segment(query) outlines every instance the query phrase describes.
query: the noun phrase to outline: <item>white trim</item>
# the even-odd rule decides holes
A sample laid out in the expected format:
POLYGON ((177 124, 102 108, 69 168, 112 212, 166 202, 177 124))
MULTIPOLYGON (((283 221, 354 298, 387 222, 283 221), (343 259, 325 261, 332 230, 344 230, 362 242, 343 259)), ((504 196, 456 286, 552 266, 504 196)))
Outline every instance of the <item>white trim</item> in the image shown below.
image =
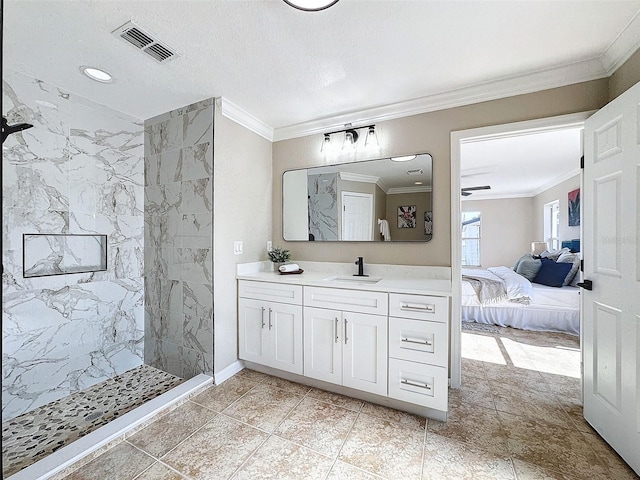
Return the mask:
POLYGON ((66 446, 52 453, 48 456, 11 476, 11 480, 45 480, 71 466, 76 462, 120 437, 124 438, 125 433, 148 421, 169 406, 183 400, 212 382, 212 376, 201 374, 184 382, 176 387, 129 412, 111 421, 107 424, 66 446))
POLYGON ((458 89, 442 92, 412 100, 372 108, 273 129, 273 141, 277 141, 323 133, 331 129, 342 129, 346 123, 361 124, 380 122, 413 115, 462 106, 544 90, 607 77, 609 75, 602 62, 601 57, 597 57, 570 64, 528 72, 458 89))
POLYGON ((396 187, 388 189, 387 194, 394 194, 415 193, 432 192, 432 187, 426 186, 411 186, 409 187, 396 187))
POLYGON ((215 385, 219 385, 239 372, 245 368, 242 362, 238 360, 234 362, 219 372, 214 374, 215 385))
POLYGON ((230 101, 223 97, 219 97, 219 101, 220 109, 222 114, 226 117, 268 140, 272 142, 274 141, 274 129, 230 101))
POLYGON ((504 135, 508 132, 525 132, 534 133, 542 130, 557 129, 582 125, 587 118, 591 116, 594 112, 582 112, 572 114, 513 123, 451 132, 451 160, 450 164, 451 182, 451 258, 452 291, 450 363, 451 388, 458 388, 461 384, 461 279, 461 245, 459 241, 461 237, 461 209, 460 178, 461 144, 496 135, 504 135))
POLYGON ((369 201, 370 209, 369 216, 370 214, 370 219, 368 233, 368 241, 373 240, 373 233, 375 226, 374 221, 375 215, 375 211, 374 198, 373 194, 368 193, 354 192, 343 190, 341 193, 341 213, 340 211, 341 220, 340 224, 341 228, 341 238, 344 234, 344 227, 345 217, 344 212, 345 198, 346 196, 355 197, 365 198, 369 201))
POLYGON ((608 75, 612 74, 640 48, 640 10, 629 22, 621 32, 617 36, 607 48, 601 56, 601 60, 606 70, 608 75))
POLYGON ((380 179, 380 177, 368 175, 354 173, 346 172, 339 172, 341 180, 358 182, 376 184, 380 179))
MULTIPOLYGON (((580 170, 579 166, 571 171, 563 175, 557 177, 543 185, 534 191, 532 196, 536 196, 549 189, 580 174, 580 170)), ((578 163, 579 159, 576 159, 576 163, 578 163)))

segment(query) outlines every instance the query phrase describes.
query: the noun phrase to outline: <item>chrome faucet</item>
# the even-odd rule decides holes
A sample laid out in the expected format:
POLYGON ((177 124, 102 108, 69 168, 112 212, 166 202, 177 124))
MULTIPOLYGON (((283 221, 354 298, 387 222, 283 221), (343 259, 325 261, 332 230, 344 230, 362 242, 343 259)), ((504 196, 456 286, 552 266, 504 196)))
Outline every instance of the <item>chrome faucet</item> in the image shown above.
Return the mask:
POLYGON ((363 257, 358 257, 357 261, 355 263, 358 267, 358 273, 353 275, 354 276, 367 277, 370 275, 365 275, 363 272, 364 268, 364 264, 363 257))

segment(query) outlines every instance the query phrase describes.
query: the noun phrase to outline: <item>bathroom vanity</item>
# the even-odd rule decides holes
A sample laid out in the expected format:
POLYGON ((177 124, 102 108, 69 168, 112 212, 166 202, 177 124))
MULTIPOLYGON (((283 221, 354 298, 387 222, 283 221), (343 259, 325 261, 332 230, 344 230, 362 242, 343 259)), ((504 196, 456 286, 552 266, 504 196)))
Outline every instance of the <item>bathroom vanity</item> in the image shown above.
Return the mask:
POLYGON ((250 368, 301 383, 445 421, 447 412, 451 281, 449 267, 414 267, 387 265, 367 265, 368 277, 353 276, 353 265, 321 262, 300 262, 304 273, 299 275, 283 275, 267 271, 263 262, 238 266, 238 311, 239 357, 250 368))

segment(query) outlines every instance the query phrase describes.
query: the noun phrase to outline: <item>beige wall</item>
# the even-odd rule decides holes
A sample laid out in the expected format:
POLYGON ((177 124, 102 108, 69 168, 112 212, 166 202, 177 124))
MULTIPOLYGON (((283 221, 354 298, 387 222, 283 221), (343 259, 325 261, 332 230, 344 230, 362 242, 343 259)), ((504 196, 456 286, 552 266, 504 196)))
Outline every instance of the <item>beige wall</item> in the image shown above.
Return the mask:
POLYGON ((489 200, 466 200, 462 202, 462 211, 468 211, 481 212, 481 228, 480 259, 482 268, 494 266, 512 266, 519 257, 531 251, 531 242, 535 240, 534 235, 534 227, 532 218, 533 210, 533 197, 489 200))
POLYGON ((424 215, 425 211, 431 211, 431 194, 423 192, 421 193, 387 194, 386 199, 386 218, 389 224, 389 228, 392 241, 429 241, 430 237, 424 234, 424 215), (398 228, 398 206, 416 205, 416 228, 398 228))
POLYGON ((266 260, 266 242, 271 239, 272 214, 271 189, 271 142, 248 130, 220 114, 220 108, 215 109, 214 164, 214 304, 214 374, 219 372, 237 360, 237 321, 236 264, 255 261, 266 260), (241 239, 244 243, 244 254, 233 255, 233 242, 241 239))
POLYGON ((559 214, 560 218, 559 237, 562 240, 570 240, 580 238, 580 226, 568 227, 568 193, 580 187, 580 175, 575 176, 549 189, 534 197, 533 202, 534 236, 536 240, 544 241, 544 220, 543 209, 545 204, 559 199, 559 214))
POLYGON ((640 48, 620 67, 612 75, 609 80, 609 100, 612 100, 617 97, 633 85, 640 81, 640 48))
POLYGON ((608 79, 602 79, 544 91, 382 122, 376 124, 380 145, 379 151, 366 152, 361 149, 350 155, 340 154, 326 158, 320 151, 322 137, 320 134, 276 142, 273 145, 273 241, 291 250, 294 260, 346 262, 363 255, 368 263, 406 264, 444 266, 451 266, 450 203, 450 133, 454 131, 600 109, 608 100, 608 79), (338 244, 331 242, 324 243, 286 242, 282 239, 281 196, 282 186, 281 181, 284 170, 417 153, 430 152, 434 158, 433 165, 434 188, 433 197, 434 232, 432 241, 423 244, 371 243, 338 244))

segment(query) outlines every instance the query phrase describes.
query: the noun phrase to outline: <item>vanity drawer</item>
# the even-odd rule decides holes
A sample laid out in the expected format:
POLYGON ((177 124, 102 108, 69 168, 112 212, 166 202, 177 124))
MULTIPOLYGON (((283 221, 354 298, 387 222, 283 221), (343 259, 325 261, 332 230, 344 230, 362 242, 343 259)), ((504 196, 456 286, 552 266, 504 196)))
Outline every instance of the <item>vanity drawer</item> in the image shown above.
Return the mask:
POLYGON ((448 313, 449 299, 445 297, 403 294, 397 294, 393 293, 389 295, 389 316, 448 323, 448 313))
POLYGON ((253 281, 243 280, 239 280, 238 293, 240 298, 249 298, 298 305, 302 305, 302 286, 296 285, 253 281))
POLYGON ((304 305, 307 307, 314 307, 345 311, 382 315, 387 315, 388 305, 388 293, 357 290, 350 290, 333 288, 311 287, 304 287, 304 305))
POLYGON ((447 368, 389 358, 389 397, 443 411, 448 409, 448 379, 447 368))
POLYGON ((389 357, 447 367, 448 363, 448 324, 444 323, 389 317, 389 357))

